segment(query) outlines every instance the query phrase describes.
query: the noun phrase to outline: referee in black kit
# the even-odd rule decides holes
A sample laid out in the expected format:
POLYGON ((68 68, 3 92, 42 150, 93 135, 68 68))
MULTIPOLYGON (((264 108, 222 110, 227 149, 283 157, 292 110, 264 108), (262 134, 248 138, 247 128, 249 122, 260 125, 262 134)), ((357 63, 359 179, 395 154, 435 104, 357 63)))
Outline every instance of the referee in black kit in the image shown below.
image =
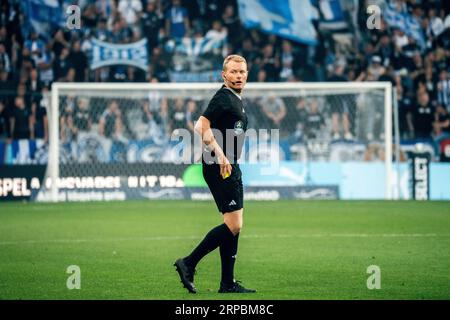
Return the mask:
POLYGON ((243 188, 240 168, 237 162, 241 153, 247 127, 247 117, 243 106, 241 94, 246 82, 248 74, 246 60, 240 55, 230 55, 224 59, 222 75, 224 83, 211 100, 207 108, 199 118, 195 126, 195 131, 200 134, 205 147, 202 158, 203 176, 209 187, 219 211, 223 214, 224 223, 210 230, 196 248, 188 256, 178 259, 174 265, 185 288, 191 293, 196 293, 194 282, 194 275, 196 266, 203 257, 218 247, 220 248, 221 265, 222 269, 219 293, 251 293, 257 290, 247 289, 234 279, 234 268, 237 252, 239 235, 243 222, 243 188))

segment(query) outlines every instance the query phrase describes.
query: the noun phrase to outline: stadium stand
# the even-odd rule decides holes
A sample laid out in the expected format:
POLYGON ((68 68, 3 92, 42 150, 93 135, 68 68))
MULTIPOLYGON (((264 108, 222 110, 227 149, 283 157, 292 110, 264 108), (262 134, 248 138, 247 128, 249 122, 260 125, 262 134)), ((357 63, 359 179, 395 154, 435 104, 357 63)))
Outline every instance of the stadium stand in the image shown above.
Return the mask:
MULTIPOLYGON (((0 147, 5 148, 18 139, 40 139, 45 145, 48 141, 47 94, 53 81, 72 82, 155 82, 219 81, 222 58, 230 53, 238 53, 248 58, 249 82, 326 81, 391 81, 396 90, 401 143, 407 146, 419 141, 429 145, 435 161, 448 161, 448 147, 450 115, 450 19, 448 2, 439 0, 429 1, 402 0, 382 1, 356 1, 358 11, 346 10, 344 16, 347 23, 344 30, 332 30, 316 25, 319 41, 317 46, 299 43, 257 30, 245 28, 241 22, 237 0, 128 0, 78 1, 81 11, 81 29, 53 28, 47 34, 40 33, 30 23, 30 12, 21 0, 2 1, 0 12, 0 147), (90 50, 94 39, 116 44, 133 43, 142 39, 147 39, 148 67, 145 71, 137 67, 119 65, 90 69, 90 50), (419 22, 419 38, 390 22, 387 15, 383 15, 380 29, 369 30, 366 26, 367 14, 364 8, 373 3, 384 3, 390 11, 402 12, 419 22), (215 39, 220 45, 208 52, 187 43, 186 39, 206 39, 215 39), (197 49, 197 54, 189 54, 197 49)), ((127 112, 133 108, 120 102, 88 101, 72 97, 66 100, 60 122, 64 125, 61 140, 70 144, 80 133, 92 130, 118 141, 140 138, 144 135, 170 134, 170 131, 182 126, 189 128, 205 105, 192 100, 188 101, 166 100, 159 97, 151 97, 142 106, 142 125, 151 123, 150 129, 144 133, 128 123, 135 115, 127 112)), ((281 128, 284 136, 294 135, 295 129, 303 128, 307 135, 313 135, 328 123, 330 139, 353 140, 357 135, 352 124, 350 107, 330 106, 329 101, 308 101, 306 108, 301 101, 287 103, 279 98, 278 101, 254 101, 255 108, 252 113, 257 125, 281 128)), ((374 109, 373 122, 362 142, 366 144, 365 159, 378 159, 373 155, 374 147, 381 139, 376 130, 377 113, 374 109)))

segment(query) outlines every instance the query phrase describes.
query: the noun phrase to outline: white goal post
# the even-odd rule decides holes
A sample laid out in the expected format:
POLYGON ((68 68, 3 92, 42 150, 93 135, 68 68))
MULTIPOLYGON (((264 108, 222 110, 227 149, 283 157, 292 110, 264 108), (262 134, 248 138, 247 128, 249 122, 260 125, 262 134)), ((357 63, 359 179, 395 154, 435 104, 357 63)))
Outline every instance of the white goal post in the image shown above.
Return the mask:
MULTIPOLYGON (((63 83, 57 82, 52 84, 51 93, 51 101, 49 113, 49 152, 47 172, 46 176, 51 181, 49 193, 51 201, 59 201, 58 192, 58 184, 54 182, 60 178, 60 135, 61 97, 68 95, 76 97, 87 94, 110 97, 132 98, 143 99, 150 92, 157 92, 162 95, 175 98, 179 96, 190 97, 201 95, 205 99, 210 99, 215 91, 220 88, 221 83, 63 83)), ((391 82, 326 82, 314 83, 298 82, 296 83, 248 83, 245 89, 244 97, 255 97, 267 95, 269 91, 273 95, 305 96, 314 95, 326 96, 352 94, 359 95, 368 92, 375 92, 384 105, 383 112, 384 120, 383 127, 384 133, 385 199, 393 199, 393 175, 392 171, 393 153, 393 91, 391 82)), ((368 112, 367 117, 372 116, 368 112)))

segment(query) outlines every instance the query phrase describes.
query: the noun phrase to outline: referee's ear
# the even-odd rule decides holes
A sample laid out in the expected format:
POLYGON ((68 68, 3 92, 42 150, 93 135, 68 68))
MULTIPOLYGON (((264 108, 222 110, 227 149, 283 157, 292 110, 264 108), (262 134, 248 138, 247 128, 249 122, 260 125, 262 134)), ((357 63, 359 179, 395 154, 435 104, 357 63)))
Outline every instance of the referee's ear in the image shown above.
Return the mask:
POLYGON ((221 71, 223 72, 221 73, 223 81, 226 83, 227 80, 225 75, 225 71, 221 71))

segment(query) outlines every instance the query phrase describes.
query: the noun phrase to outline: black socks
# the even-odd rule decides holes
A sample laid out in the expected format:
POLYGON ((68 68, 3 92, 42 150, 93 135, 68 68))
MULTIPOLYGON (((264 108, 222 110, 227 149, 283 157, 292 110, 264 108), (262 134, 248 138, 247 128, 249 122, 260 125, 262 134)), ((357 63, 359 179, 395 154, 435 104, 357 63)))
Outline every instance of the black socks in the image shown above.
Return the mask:
POLYGON ((230 232, 228 236, 222 243, 220 246, 220 251, 222 270, 222 275, 221 282, 223 285, 230 286, 234 283, 234 267, 236 259, 237 252, 238 246, 239 233, 235 236, 230 232))
POLYGON ((210 252, 214 250, 224 242, 228 238, 233 235, 232 234, 227 225, 224 223, 218 226, 217 226, 208 232, 207 234, 197 247, 193 250, 191 254, 185 258, 186 263, 192 268, 194 269, 200 260, 206 255, 210 252))
POLYGON ((225 223, 223 223, 209 231, 202 241, 199 244, 192 252, 189 256, 185 257, 185 261, 190 268, 194 269, 200 260, 206 255, 220 246, 220 251, 222 271, 221 282, 224 285, 232 285, 234 281, 234 267, 236 259, 238 245, 239 233, 236 235, 233 234, 225 223))

